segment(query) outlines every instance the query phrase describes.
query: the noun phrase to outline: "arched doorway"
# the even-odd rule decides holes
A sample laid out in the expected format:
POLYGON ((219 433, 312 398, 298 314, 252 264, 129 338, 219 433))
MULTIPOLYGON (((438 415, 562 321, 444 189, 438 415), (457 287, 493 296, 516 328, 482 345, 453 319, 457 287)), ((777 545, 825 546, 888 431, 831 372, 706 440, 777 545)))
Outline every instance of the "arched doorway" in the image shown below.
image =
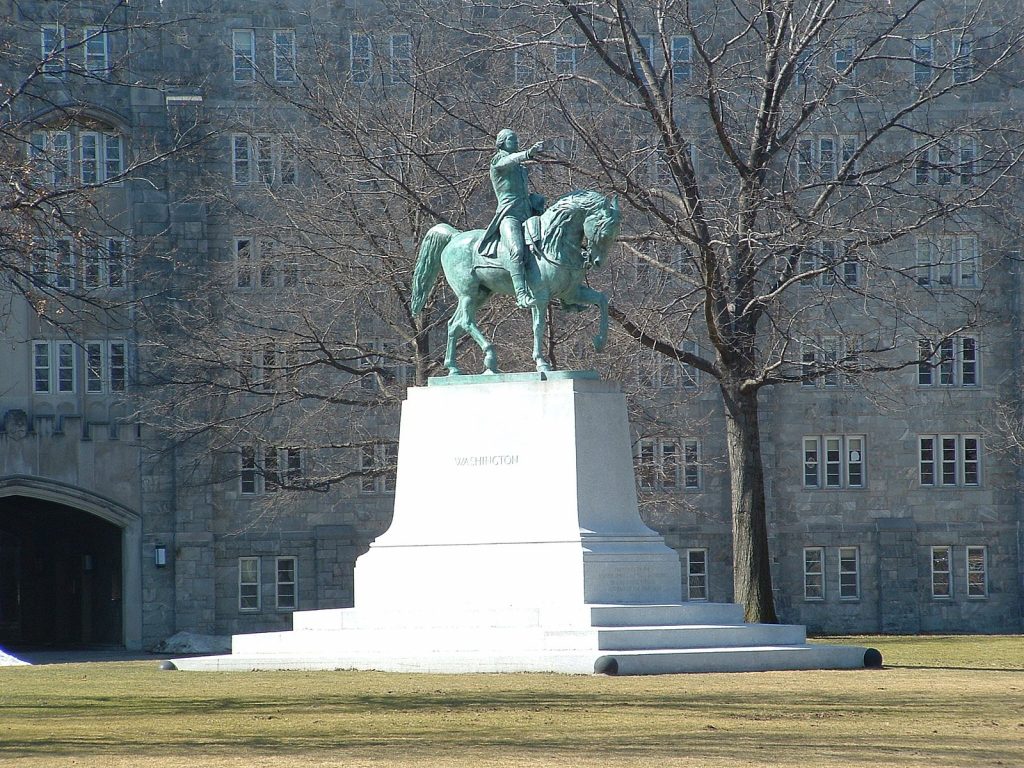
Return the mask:
POLYGON ((67 647, 106 645, 137 647, 139 608, 136 604, 137 593, 139 518, 118 505, 85 492, 33 478, 7 478, 0 481, 0 645, 67 647))

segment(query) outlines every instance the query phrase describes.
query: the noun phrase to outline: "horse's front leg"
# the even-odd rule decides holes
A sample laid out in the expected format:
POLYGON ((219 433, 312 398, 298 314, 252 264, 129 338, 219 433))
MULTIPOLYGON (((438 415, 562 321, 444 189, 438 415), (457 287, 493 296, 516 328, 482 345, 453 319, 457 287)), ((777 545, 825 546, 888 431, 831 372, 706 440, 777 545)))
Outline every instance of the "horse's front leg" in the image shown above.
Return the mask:
POLYGON ((602 351, 607 341, 609 323, 608 310, 608 301, 606 295, 581 284, 569 301, 574 304, 591 304, 596 306, 600 309, 599 331, 593 338, 594 347, 597 352, 602 351))
POLYGON ((535 304, 532 308, 533 332, 533 357, 538 371, 547 372, 552 369, 544 353, 548 300, 548 296, 539 296, 535 294, 535 304))

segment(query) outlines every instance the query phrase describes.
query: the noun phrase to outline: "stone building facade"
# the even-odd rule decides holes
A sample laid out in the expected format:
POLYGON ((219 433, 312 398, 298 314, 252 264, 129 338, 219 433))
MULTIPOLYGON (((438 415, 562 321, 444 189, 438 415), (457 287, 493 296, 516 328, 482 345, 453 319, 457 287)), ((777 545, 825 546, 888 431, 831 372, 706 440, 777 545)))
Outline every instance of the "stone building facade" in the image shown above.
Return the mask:
MULTIPOLYGON (((239 78, 254 80, 253 60, 282 85, 293 81, 305 36, 328 18, 352 47, 341 69, 361 77, 360 31, 350 4, 220 1, 215 12, 199 15, 187 2, 146 0, 109 12, 105 4, 3 3, 11 23, 0 36, 21 54, 2 65, 4 82, 15 82, 64 38, 67 56, 50 62, 15 108, 26 131, 25 157, 37 146, 63 154, 59 171, 83 183, 115 179, 97 193, 98 220, 79 241, 47 246, 49 270, 38 279, 67 285, 72 312, 47 320, 15 290, 4 290, 0 344, 0 643, 101 643, 147 648, 180 630, 219 634, 288 628, 292 610, 351 605, 354 559, 387 527, 394 490, 387 476, 354 477, 323 492, 307 492, 284 513, 266 516, 267 477, 246 467, 268 466, 266 454, 212 455, 202 443, 178 444, 135 415, 149 348, 130 306, 163 286, 179 286, 237 253, 240 237, 228 215, 195 193, 200 170, 228 179, 241 172, 262 173, 252 146, 240 143, 230 123, 253 105, 239 78), (198 125, 225 131, 196 151, 175 152, 116 181, 138 159, 183 144, 198 125), (83 292, 113 307, 96 314, 79 301, 83 292)), ((888 375, 886 397, 840 380, 768 390, 762 424, 777 605, 781 619, 824 632, 1018 632, 1024 629, 1024 498, 1015 454, 996 449, 1001 409, 1020 409, 1020 303, 1024 290, 1016 269, 988 279, 984 299, 995 320, 979 335, 956 337, 955 371, 926 374, 913 367, 888 375)), ((672 480, 638 474, 645 518, 681 553, 687 600, 731 600, 731 542, 722 404, 709 377, 677 369, 642 383, 624 382, 633 399, 650 399, 684 436, 667 448, 637 425, 637 454, 642 463, 672 460, 672 480)), ((279 179, 293 172, 281 150, 267 151, 262 159, 279 179)), ((383 439, 396 437, 395 412, 376 420, 383 439)), ((997 96, 1008 110, 1020 101, 1018 83, 997 96)), ((275 466, 286 472, 293 455, 275 447, 275 466)))

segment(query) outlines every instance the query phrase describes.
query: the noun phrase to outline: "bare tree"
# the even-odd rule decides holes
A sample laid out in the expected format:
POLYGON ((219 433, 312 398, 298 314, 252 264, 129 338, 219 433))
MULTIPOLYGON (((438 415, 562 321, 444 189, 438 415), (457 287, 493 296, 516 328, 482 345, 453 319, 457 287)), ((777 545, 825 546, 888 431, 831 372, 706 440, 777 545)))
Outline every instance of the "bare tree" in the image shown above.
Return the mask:
POLYGON ((160 29, 182 20, 155 19, 119 0, 83 8, 33 9, 8 4, 2 47, 3 62, 0 104, 0 269, 8 287, 28 300, 37 314, 73 332, 67 321, 91 318, 98 323, 127 322, 122 312, 131 294, 126 289, 132 264, 148 247, 149 239, 136 237, 124 199, 129 190, 155 187, 165 161, 200 144, 206 136, 199 126, 189 124, 173 137, 132 135, 117 115, 134 90, 158 91, 165 84, 147 77, 143 86, 138 64, 160 29))
POLYGON ((436 15, 485 48, 508 87, 487 94, 500 108, 514 109, 557 137, 558 162, 571 165, 579 179, 619 194, 628 202, 626 249, 643 269, 662 275, 655 285, 617 286, 613 317, 636 342, 717 382, 724 405, 731 494, 735 595, 751 621, 774 621, 760 428, 761 394, 766 388, 917 367, 928 372, 950 365, 957 335, 993 320, 982 297, 999 282, 1002 263, 1018 230, 1015 210, 1023 134, 1006 102, 1024 39, 1013 19, 1014 4, 973 1, 955 8, 923 0, 887 3, 883 8, 861 2, 574 2, 563 0, 544 8, 484 2, 468 22, 456 12, 436 15))

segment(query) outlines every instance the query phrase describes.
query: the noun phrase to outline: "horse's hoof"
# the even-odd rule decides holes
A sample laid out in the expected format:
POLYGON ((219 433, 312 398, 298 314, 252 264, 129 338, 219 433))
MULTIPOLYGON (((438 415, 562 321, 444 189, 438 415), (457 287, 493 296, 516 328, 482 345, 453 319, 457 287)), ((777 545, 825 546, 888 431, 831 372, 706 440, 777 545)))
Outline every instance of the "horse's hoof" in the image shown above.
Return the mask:
POLYGON ((487 368, 485 368, 483 372, 483 375, 496 375, 498 372, 495 370, 487 368))
POLYGON ((453 368, 449 370, 448 376, 457 376, 462 375, 461 369, 453 368))

